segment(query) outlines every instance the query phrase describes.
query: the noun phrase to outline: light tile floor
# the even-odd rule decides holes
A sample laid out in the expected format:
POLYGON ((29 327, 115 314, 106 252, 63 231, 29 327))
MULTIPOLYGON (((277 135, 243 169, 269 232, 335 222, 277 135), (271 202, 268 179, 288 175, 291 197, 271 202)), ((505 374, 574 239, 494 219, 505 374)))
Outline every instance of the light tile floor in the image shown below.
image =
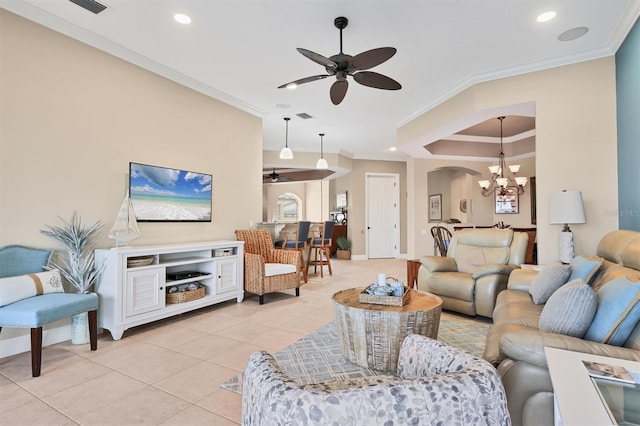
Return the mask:
POLYGON ((128 330, 120 341, 113 341, 108 332, 99 337, 98 350, 92 353, 87 345, 76 345, 66 342, 43 348, 42 376, 31 378, 30 353, 0 359, 0 425, 127 425, 134 424, 157 425, 233 425, 241 422, 241 396, 220 388, 220 384, 235 376, 243 370, 248 357, 253 351, 264 350, 274 353, 335 318, 330 295, 345 288, 362 287, 376 280, 380 271, 406 282, 406 259, 385 259, 363 261, 332 260, 333 276, 310 276, 308 283, 303 285, 298 298, 290 291, 265 295, 265 305, 259 305, 257 296, 249 296, 239 305, 235 300, 128 330))

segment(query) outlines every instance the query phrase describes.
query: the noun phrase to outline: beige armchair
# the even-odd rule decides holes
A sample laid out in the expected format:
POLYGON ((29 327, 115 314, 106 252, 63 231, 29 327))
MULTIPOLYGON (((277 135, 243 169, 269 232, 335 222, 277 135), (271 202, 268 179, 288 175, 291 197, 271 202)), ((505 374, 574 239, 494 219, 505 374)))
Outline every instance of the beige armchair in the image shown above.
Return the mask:
POLYGON ((269 229, 252 229, 248 230, 235 230, 237 240, 245 242, 244 251, 244 289, 259 296, 259 303, 264 304, 264 294, 295 288, 295 294, 299 297, 300 273, 302 265, 301 252, 296 250, 286 250, 274 248, 269 229))
POLYGON ((510 229, 464 229, 454 233, 449 245, 446 257, 424 256, 420 258, 421 264, 418 275, 418 288, 440 296, 443 301, 443 308, 473 316, 478 315, 492 318, 495 303, 498 293, 506 288, 509 275, 513 269, 519 268, 525 260, 528 238, 526 233, 515 232, 510 229))

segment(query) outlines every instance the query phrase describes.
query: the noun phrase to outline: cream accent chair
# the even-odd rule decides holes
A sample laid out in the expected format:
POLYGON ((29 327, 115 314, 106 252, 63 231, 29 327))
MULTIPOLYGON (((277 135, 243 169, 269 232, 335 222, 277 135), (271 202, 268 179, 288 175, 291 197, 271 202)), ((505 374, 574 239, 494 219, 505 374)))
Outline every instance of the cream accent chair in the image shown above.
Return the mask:
POLYGON ((420 258, 421 264, 418 275, 418 289, 439 295, 443 301, 443 309, 450 310, 473 316, 477 315, 492 318, 496 299, 499 292, 505 289, 511 271, 519 267, 525 261, 528 239, 527 233, 514 232, 510 229, 464 229, 454 233, 449 245, 446 257, 432 256, 424 256, 420 258))

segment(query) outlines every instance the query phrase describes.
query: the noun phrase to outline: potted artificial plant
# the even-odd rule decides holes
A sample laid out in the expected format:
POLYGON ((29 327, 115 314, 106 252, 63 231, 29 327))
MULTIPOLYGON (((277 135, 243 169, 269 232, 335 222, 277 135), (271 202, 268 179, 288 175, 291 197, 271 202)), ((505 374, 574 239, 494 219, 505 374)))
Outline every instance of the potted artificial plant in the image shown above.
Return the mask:
MULTIPOLYGON (((60 218, 64 226, 47 226, 49 230, 41 230, 42 234, 55 238, 65 246, 68 259, 62 259, 57 263, 52 261, 48 269, 58 269, 63 278, 74 288, 77 293, 89 293, 92 287, 98 280, 102 272, 102 268, 96 267, 92 243, 101 235, 98 231, 103 225, 100 220, 87 227, 82 225, 81 220, 74 211, 69 223, 60 218)), ((72 316, 71 341, 75 344, 89 343, 88 318, 88 312, 72 316)))
POLYGON ((338 248, 336 252, 337 259, 347 260, 351 260, 351 251, 350 251, 352 243, 346 236, 339 236, 336 240, 336 244, 338 248))

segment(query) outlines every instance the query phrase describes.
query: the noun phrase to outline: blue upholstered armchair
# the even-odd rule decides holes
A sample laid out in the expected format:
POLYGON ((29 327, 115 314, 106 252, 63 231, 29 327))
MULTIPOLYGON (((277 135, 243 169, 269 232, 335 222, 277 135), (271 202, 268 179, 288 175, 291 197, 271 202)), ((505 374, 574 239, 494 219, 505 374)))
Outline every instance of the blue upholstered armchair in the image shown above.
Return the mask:
POLYGON ((41 370, 42 344, 43 325, 84 312, 89 312, 89 323, 91 350, 97 350, 97 318, 98 298, 96 294, 86 294, 64 293, 58 276, 54 275, 51 279, 52 283, 45 281, 44 268, 48 265, 52 252, 48 250, 30 248, 17 245, 0 246, 0 331, 5 327, 31 328, 32 377, 39 377, 41 370))
POLYGON ((425 336, 409 335, 404 341, 400 349, 397 376, 379 376, 308 385, 297 384, 284 373, 271 355, 263 351, 250 355, 243 377, 242 425, 296 424, 303 425, 326 425, 331 424, 350 425, 417 424, 511 425, 505 394, 498 372, 487 362, 467 352, 463 352, 425 336))

